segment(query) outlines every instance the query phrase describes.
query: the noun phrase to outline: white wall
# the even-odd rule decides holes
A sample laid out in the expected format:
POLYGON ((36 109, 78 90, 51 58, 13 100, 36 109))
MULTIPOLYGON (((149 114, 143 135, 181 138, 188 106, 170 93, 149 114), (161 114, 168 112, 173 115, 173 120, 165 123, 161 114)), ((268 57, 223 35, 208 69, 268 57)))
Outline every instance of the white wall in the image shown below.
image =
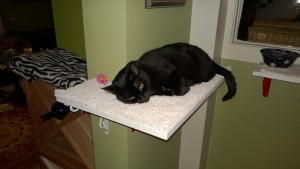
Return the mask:
MULTIPOLYGON (((204 144, 207 138, 205 138, 205 132, 209 132, 208 136, 210 136, 210 123, 213 119, 206 119, 208 118, 212 118, 212 116, 207 116, 207 113, 213 113, 213 111, 206 101, 184 125, 183 124, 181 135, 181 147, 180 154, 179 169, 194 169, 205 168, 208 152, 208 144, 204 144), (203 144, 206 147, 202 147, 203 144)), ((190 43, 196 45, 200 47, 204 50, 212 57, 214 56, 215 44, 217 28, 219 8, 220 0, 193 0, 192 15, 191 27, 190 38, 190 43)), ((214 102, 212 97, 210 101, 214 102)))

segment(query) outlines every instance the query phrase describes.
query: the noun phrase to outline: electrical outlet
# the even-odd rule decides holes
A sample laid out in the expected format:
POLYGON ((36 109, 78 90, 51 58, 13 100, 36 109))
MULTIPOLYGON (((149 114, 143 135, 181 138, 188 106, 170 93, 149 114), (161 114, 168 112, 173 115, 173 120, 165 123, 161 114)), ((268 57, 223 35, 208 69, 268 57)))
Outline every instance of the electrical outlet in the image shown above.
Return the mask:
POLYGON ((109 135, 109 120, 102 118, 100 118, 99 124, 100 128, 104 129, 105 134, 109 135))

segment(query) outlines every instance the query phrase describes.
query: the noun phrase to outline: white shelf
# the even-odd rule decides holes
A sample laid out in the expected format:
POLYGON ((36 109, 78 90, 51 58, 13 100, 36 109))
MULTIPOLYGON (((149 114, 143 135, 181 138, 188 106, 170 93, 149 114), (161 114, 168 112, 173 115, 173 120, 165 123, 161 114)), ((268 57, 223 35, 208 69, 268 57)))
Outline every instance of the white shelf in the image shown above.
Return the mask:
POLYGON ((262 61, 255 69, 253 72, 253 75, 267 78, 273 79, 290 82, 296 83, 300 83, 300 65, 296 64, 293 64, 291 67, 287 68, 276 68, 265 65, 262 61))
POLYGON ((66 90, 55 90, 55 94, 57 101, 85 111, 123 125, 149 134, 165 140, 168 140, 172 135, 195 111, 198 107, 202 105, 215 90, 224 82, 224 78, 217 74, 213 79, 206 83, 203 83, 192 86, 190 91, 185 96, 155 96, 151 97, 149 102, 140 104, 125 104, 117 100, 116 96, 101 89, 103 86, 94 79, 89 80, 66 90))

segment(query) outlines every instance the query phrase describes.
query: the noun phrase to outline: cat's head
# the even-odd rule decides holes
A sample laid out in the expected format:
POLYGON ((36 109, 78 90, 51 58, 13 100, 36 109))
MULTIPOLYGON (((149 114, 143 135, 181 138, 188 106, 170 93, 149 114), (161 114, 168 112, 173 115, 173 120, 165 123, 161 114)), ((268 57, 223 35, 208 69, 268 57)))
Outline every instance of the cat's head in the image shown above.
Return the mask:
POLYGON ((137 61, 133 61, 129 63, 120 71, 112 82, 112 84, 102 89, 109 91, 114 94, 116 95, 117 99, 125 103, 141 103, 149 101, 150 95, 150 79, 147 73, 142 69, 140 69, 140 66, 137 61))

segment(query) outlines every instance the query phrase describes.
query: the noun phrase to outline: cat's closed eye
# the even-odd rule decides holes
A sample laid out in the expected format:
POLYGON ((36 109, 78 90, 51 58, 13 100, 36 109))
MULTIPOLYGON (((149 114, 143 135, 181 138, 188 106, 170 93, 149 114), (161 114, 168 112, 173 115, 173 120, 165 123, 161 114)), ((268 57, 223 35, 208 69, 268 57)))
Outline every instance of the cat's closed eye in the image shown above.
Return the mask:
POLYGON ((139 92, 143 92, 144 88, 144 86, 143 82, 137 81, 139 82, 135 82, 134 85, 134 86, 139 92))
POLYGON ((140 89, 138 90, 142 92, 144 88, 144 84, 143 83, 139 83, 138 89, 140 89))

